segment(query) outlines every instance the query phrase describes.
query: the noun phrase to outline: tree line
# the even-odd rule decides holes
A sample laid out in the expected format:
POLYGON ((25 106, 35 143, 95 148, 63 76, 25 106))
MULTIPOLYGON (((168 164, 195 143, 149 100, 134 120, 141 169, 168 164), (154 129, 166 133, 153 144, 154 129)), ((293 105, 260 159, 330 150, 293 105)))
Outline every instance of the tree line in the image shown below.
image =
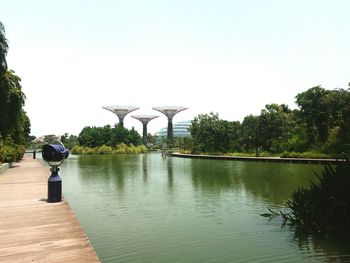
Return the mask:
POLYGON ((102 127, 92 127, 88 126, 83 128, 79 135, 77 139, 80 146, 85 146, 94 148, 95 147, 106 146, 115 147, 118 145, 123 143, 127 145, 131 145, 137 146, 142 144, 142 140, 140 134, 133 128, 129 130, 121 125, 117 124, 112 127, 110 125, 106 125, 102 127))
POLYGON ((140 135, 134 128, 130 129, 124 128, 121 124, 117 124, 112 127, 110 125, 106 125, 102 127, 92 127, 88 126, 84 127, 80 133, 77 137, 72 135, 68 137, 68 133, 61 137, 61 141, 70 149, 73 154, 78 154, 82 155, 91 154, 117 154, 138 153, 142 153, 147 152, 147 148, 142 144, 142 140, 140 135))
POLYGON ((292 152, 297 155, 304 152, 313 152, 334 155, 340 154, 349 150, 350 137, 350 89, 339 89, 329 90, 325 89, 320 86, 316 86, 296 95, 296 103, 298 108, 293 110, 284 104, 267 104, 259 115, 249 115, 245 117, 241 123, 238 121, 229 121, 220 119, 219 115, 214 113, 198 115, 193 121, 190 130, 193 141, 192 152, 216 153, 226 153, 233 152, 261 154, 263 152, 269 155, 280 154, 284 152, 287 155, 292 152))
POLYGON ((6 161, 10 162, 22 158, 25 149, 25 145, 29 137, 30 129, 30 121, 26 113, 23 108, 26 97, 22 90, 21 82, 21 78, 15 74, 14 70, 9 70, 6 58, 9 46, 6 38, 4 25, 0 21, 0 162, 6 161))

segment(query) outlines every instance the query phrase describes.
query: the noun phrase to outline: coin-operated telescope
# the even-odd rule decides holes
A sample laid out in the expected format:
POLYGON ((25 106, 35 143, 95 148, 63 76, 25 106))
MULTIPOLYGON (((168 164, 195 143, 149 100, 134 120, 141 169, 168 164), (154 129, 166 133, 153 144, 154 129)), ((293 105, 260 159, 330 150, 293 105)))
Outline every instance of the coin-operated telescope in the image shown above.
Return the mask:
POLYGON ((59 169, 59 165, 61 165, 64 160, 69 156, 69 152, 60 141, 59 144, 45 144, 42 148, 42 156, 45 161, 51 166, 51 175, 48 180, 48 202, 60 202, 62 198, 62 181, 58 173, 59 169))

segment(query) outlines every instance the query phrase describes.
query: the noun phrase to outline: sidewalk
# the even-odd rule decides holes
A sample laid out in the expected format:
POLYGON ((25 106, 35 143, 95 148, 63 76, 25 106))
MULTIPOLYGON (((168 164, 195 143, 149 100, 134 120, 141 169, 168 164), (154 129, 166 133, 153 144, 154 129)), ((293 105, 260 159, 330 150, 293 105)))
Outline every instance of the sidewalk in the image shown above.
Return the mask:
POLYGON ((63 262, 100 262, 86 235, 74 215, 67 202, 63 200, 61 203, 47 203, 47 181, 50 173, 48 168, 43 166, 38 160, 33 160, 30 156, 25 156, 24 159, 0 175, 0 262, 16 263, 23 262, 44 262, 48 263, 63 262))

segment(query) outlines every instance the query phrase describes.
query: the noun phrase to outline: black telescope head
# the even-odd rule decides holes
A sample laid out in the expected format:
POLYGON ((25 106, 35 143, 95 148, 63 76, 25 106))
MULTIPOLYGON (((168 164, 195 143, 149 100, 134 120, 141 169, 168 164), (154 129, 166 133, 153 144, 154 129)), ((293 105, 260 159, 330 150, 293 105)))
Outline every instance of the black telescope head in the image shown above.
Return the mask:
POLYGON ((42 148, 42 155, 43 159, 49 163, 56 165, 60 164, 63 160, 67 158, 69 154, 69 150, 65 149, 63 145, 55 144, 45 144, 42 148))

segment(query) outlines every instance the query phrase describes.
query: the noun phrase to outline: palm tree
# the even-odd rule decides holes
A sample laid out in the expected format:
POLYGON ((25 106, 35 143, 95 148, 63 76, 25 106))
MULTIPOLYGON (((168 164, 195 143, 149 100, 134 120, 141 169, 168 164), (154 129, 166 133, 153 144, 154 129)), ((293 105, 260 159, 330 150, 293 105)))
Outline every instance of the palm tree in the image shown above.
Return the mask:
POLYGON ((4 25, 0 22, 0 74, 3 74, 7 69, 6 57, 8 48, 8 45, 7 40, 5 36, 5 29, 4 25))

